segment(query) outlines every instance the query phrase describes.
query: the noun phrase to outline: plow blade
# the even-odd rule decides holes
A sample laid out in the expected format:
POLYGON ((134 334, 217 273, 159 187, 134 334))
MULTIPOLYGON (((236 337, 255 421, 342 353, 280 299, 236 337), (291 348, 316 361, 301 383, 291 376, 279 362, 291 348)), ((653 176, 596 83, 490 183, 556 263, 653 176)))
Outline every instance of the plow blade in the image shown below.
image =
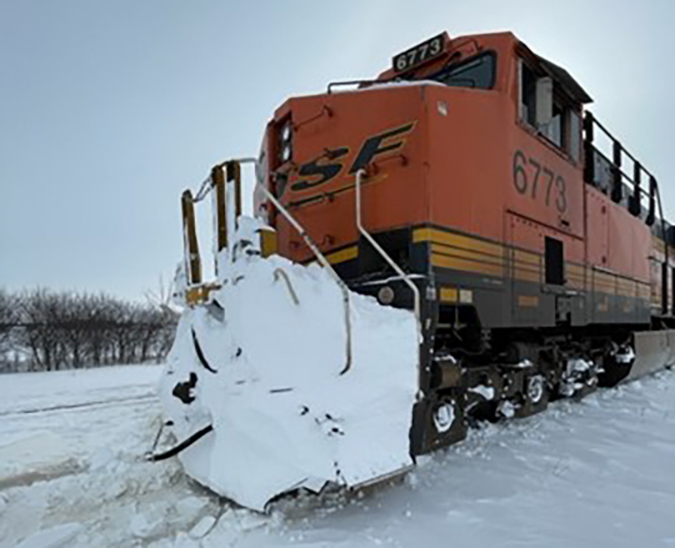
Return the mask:
POLYGON ((409 436, 416 393, 419 351, 415 317, 411 312, 380 306, 374 299, 351 293, 346 301, 339 285, 323 267, 295 265, 278 256, 262 257, 255 229, 234 238, 240 253, 231 255, 226 248, 220 252, 218 282, 205 301, 185 308, 160 386, 160 397, 178 445, 167 453, 178 456, 186 472, 195 480, 228 499, 255 510, 266 510, 267 503, 286 493, 299 490, 320 491, 329 484, 354 489, 398 475, 410 468, 409 436))
POLYGON ((628 382, 658 371, 675 363, 675 330, 664 330, 660 331, 656 331, 634 332, 634 338, 635 352, 636 356, 630 372, 623 382, 628 382))

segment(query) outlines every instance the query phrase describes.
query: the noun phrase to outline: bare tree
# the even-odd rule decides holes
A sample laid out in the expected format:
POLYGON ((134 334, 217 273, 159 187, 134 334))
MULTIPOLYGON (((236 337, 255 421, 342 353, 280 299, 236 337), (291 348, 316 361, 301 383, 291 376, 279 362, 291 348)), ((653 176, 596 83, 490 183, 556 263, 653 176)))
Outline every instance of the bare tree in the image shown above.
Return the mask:
POLYGON ((4 349, 6 344, 8 344, 11 332, 15 326, 16 318, 16 312, 15 308, 16 304, 14 296, 10 295, 4 288, 0 288, 0 352, 4 349))
POLYGON ((4 288, 0 288, 0 372, 13 370, 11 353, 13 348, 13 336, 16 332, 17 313, 16 308, 18 304, 17 300, 15 296, 7 292, 4 288))
POLYGON ((0 290, 0 372, 11 370, 7 365, 8 350, 11 341, 12 348, 23 350, 30 358, 30 371, 51 371, 56 369, 89 367, 115 363, 122 364, 164 360, 172 342, 178 315, 168 305, 148 303, 143 304, 127 302, 104 294, 93 295, 85 293, 65 292, 56 292, 41 288, 23 292, 19 297, 0 290))
POLYGON ((59 299, 58 295, 54 294, 42 288, 37 289, 23 293, 21 297, 19 311, 21 319, 21 329, 19 337, 19 341, 28 349, 32 357, 34 369, 50 371, 56 368, 59 342, 58 324, 57 319, 58 315, 59 299))

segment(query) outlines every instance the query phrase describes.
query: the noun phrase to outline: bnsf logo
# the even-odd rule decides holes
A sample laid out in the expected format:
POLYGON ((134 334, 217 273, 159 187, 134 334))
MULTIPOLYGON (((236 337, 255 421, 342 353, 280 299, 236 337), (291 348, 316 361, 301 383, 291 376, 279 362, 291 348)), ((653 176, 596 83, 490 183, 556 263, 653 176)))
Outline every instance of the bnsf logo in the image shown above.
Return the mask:
MULTIPOLYGON (((292 191, 304 191, 327 183, 339 175, 343 170, 350 151, 348 147, 338 147, 317 159, 301 166, 298 171, 299 179, 290 186, 292 191)), ((365 167, 380 155, 398 150, 404 147, 406 140, 405 136, 413 130, 416 122, 411 122, 367 138, 360 149, 347 173, 352 176, 360 169, 365 167)))

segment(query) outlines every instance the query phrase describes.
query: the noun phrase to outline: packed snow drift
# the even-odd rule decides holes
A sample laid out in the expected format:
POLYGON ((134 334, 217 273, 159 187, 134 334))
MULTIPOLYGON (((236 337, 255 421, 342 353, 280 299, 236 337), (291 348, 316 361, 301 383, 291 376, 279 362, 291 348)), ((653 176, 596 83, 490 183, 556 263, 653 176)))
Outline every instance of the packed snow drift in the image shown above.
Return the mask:
POLYGON ((278 256, 262 258, 256 245, 256 221, 242 217, 232 251, 225 249, 218 255, 218 289, 211 292, 207 303, 185 309, 161 384, 159 395, 178 441, 187 440, 199 432, 208 432, 178 455, 188 475, 217 493, 244 506, 261 510, 277 495, 302 488, 318 492, 328 484, 343 486, 361 485, 408 468, 412 463, 409 453, 409 432, 417 387, 418 333, 413 313, 379 305, 374 298, 349 293, 348 308, 352 343, 348 344, 343 293, 337 282, 319 265, 296 265, 278 256))

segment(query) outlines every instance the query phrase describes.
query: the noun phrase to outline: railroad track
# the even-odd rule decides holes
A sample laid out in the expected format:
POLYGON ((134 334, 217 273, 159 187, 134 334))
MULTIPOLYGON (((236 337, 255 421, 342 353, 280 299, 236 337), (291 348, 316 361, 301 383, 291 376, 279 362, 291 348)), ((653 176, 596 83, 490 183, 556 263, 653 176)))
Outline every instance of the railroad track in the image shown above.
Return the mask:
POLYGON ((102 407, 127 403, 150 402, 157 402, 157 395, 154 393, 147 393, 134 396, 111 398, 81 402, 57 404, 53 405, 14 410, 8 410, 0 411, 0 417, 20 415, 27 415, 66 410, 70 410, 91 407, 102 407))

